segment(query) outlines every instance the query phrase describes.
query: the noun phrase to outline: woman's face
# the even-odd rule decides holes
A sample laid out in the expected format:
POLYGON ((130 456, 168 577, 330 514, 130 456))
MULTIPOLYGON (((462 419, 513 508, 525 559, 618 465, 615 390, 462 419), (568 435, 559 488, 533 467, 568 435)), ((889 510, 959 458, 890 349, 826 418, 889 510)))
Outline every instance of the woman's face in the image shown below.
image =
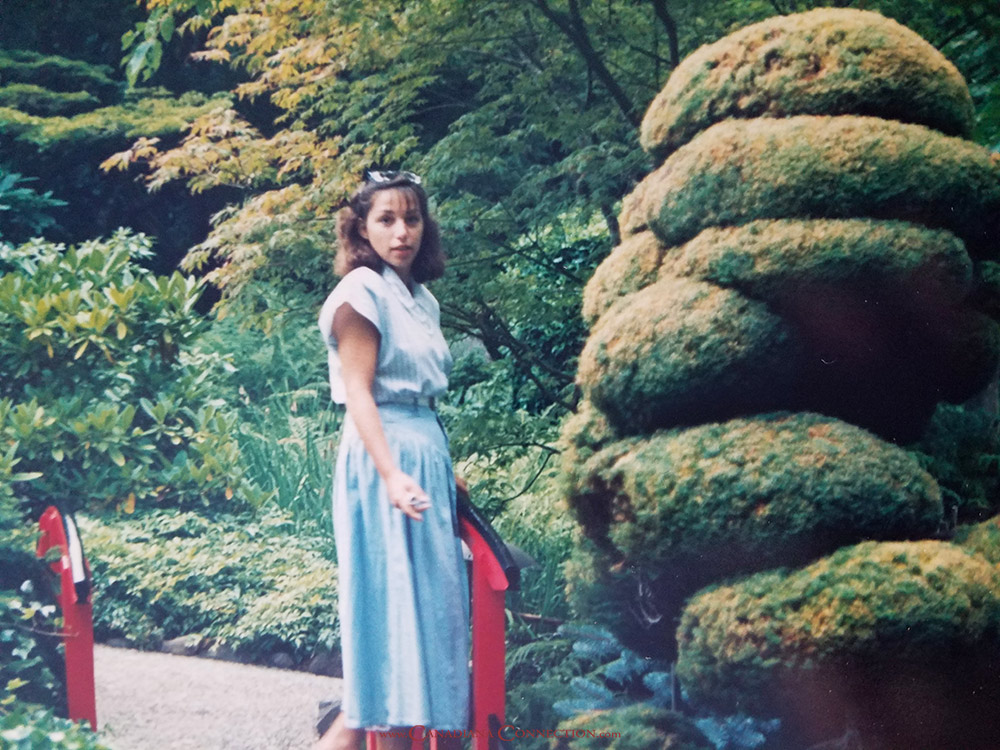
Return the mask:
POLYGON ((411 267, 421 247, 424 224, 417 198, 410 190, 391 188, 378 191, 374 194, 369 212, 360 232, 380 258, 394 269, 404 281, 409 282, 411 267))

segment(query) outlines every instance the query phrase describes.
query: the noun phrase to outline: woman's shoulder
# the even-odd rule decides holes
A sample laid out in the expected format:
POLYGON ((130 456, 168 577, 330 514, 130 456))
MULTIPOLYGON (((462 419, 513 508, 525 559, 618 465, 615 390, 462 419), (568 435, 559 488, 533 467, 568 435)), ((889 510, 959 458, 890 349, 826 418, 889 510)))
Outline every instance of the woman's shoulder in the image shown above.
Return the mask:
POLYGON ((336 310, 345 303, 349 305, 379 328, 380 312, 384 305, 383 301, 387 292, 385 281, 377 271, 367 267, 359 267, 344 275, 327 297, 319 313, 319 326, 325 335, 330 331, 336 310))
POLYGON ((385 287, 385 282, 382 275, 377 271, 366 266, 361 266, 352 270, 343 276, 336 286, 333 292, 342 287, 346 289, 361 287, 371 289, 381 289, 385 287))

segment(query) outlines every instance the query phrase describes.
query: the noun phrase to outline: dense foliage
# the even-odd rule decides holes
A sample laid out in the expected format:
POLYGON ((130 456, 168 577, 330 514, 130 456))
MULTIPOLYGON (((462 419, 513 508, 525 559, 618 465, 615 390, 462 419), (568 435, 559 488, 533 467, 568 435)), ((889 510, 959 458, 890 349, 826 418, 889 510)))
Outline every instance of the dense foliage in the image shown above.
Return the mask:
POLYGON ((0 245, 0 320, 6 333, 0 344, 0 368, 6 374, 0 390, 0 429, 8 446, 14 446, 22 470, 42 475, 23 492, 37 510, 50 503, 97 507, 116 506, 130 511, 138 501, 174 505, 206 505, 239 495, 239 502, 259 502, 263 496, 242 477, 233 419, 217 396, 212 375, 220 377, 227 365, 222 358, 198 350, 192 343, 204 324, 192 313, 201 288, 196 280, 179 274, 156 276, 138 264, 150 254, 148 238, 121 232, 108 240, 89 242, 70 249, 37 240, 17 248, 0 245))
MULTIPOLYGON (((328 535, 329 465, 338 419, 327 403, 322 349, 313 327, 316 306, 333 283, 329 260, 335 211, 365 167, 407 167, 424 175, 452 257, 448 276, 434 286, 457 359, 450 401, 442 408, 460 470, 502 530, 541 560, 513 607, 537 615, 566 616, 559 562, 568 554, 571 533, 566 511, 557 503, 552 460, 560 450, 584 459, 613 430, 591 422, 573 445, 556 447, 557 425, 579 400, 573 377, 586 329, 578 313, 583 284, 620 235, 618 201, 654 166, 636 136, 640 116, 682 57, 738 27, 781 13, 817 6, 863 6, 895 18, 941 49, 967 78, 975 111, 974 139, 1000 148, 1000 23, 990 0, 729 0, 708 4, 685 0, 529 0, 409 0, 390 4, 353 0, 145 0, 24 0, 0 13, 0 233, 17 244, 37 234, 79 245, 74 251, 36 240, 5 251, 3 273, 22 280, 0 290, 0 314, 9 334, 2 343, 4 452, 0 462, 0 516, 18 527, 24 507, 67 492, 95 510, 171 505, 202 507, 208 515, 273 502, 289 513, 297 531, 328 535), (191 282, 152 277, 149 266, 169 273, 184 252, 188 267, 220 286, 225 300, 208 326, 196 321, 191 282), (134 234, 80 245, 123 224, 156 235, 155 254, 134 234), (80 257, 106 258, 113 282, 105 285, 80 257), (123 308, 114 298, 130 287, 138 297, 123 308), (27 262, 46 269, 37 282, 27 279, 27 262)), ((119 633, 150 639, 195 628, 227 604, 208 582, 186 577, 185 594, 152 603, 159 566, 143 558, 147 547, 114 540, 106 518, 92 522, 122 579, 106 591, 119 633)), ((998 473, 995 422, 957 408, 936 421, 918 459, 941 483, 947 507, 971 520, 991 511, 998 473)), ((532 705, 522 716, 550 722, 552 697, 567 697, 566 680, 591 668, 565 659, 566 640, 536 641, 522 622, 512 637, 527 650, 512 674, 515 694, 532 705)), ((196 546, 196 537, 226 546, 246 537, 241 523, 166 514, 126 522, 129 535, 161 550, 188 543, 211 570, 213 551, 196 546)), ((226 638, 258 650, 296 638, 289 624, 260 612, 226 638)), ((647 235, 636 289, 657 277, 663 249, 647 235)), ((876 99, 923 88, 892 66, 876 99)), ((774 65, 796 67, 796 51, 778 42, 774 65)), ((968 99, 952 98, 960 131, 969 127, 968 99)), ((722 261, 709 271, 733 279, 741 270, 722 261)), ((658 732, 664 717, 647 711, 639 719, 658 732)), ((261 536, 279 532, 259 518, 261 536)), ((264 597, 283 612, 285 598, 264 597)))
POLYGON ((197 349, 193 343, 205 324, 193 311, 202 284, 178 273, 159 277, 140 264, 151 255, 149 238, 122 231, 107 240, 87 242, 70 248, 36 239, 17 247, 0 243, 0 318, 5 334, 0 343, 0 434, 3 444, 0 465, 0 677, 4 690, 0 703, 5 739, 21 747, 92 747, 86 736, 55 721, 39 705, 62 710, 63 690, 61 659, 53 634, 58 632, 52 580, 33 555, 33 522, 46 505, 132 513, 138 505, 248 508, 265 498, 240 470, 239 447, 232 433, 235 419, 217 397, 227 366, 223 358, 197 349))
POLYGON ((298 664, 319 653, 335 652, 339 643, 336 621, 336 568, 324 558, 316 541, 295 534, 292 526, 278 516, 252 521, 219 515, 210 519, 189 512, 157 511, 122 521, 102 522, 96 519, 81 519, 80 528, 86 536, 95 580, 95 596, 102 605, 95 609, 95 634, 99 639, 120 638, 139 648, 158 648, 163 640, 186 636, 225 647, 236 656, 249 660, 261 660, 282 651, 298 664))

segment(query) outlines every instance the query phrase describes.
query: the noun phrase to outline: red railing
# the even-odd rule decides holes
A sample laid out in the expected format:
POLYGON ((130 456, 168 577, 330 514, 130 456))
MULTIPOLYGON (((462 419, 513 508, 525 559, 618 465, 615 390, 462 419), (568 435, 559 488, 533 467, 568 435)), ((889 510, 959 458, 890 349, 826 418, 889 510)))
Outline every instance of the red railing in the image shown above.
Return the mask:
MULTIPOLYGON (((461 536, 471 551, 471 628, 472 632, 471 725, 469 732, 472 750, 490 750, 497 747, 499 732, 505 721, 505 592, 519 586, 519 566, 497 533, 462 492, 459 497, 459 522, 461 536)), ((97 727, 94 675, 93 634, 90 572, 73 518, 50 506, 39 520, 41 533, 35 553, 41 558, 52 548, 58 548, 61 556, 50 565, 60 577, 59 602, 62 610, 66 668, 68 716, 74 721, 88 720, 95 731, 97 727)), ((375 748, 375 734, 369 732, 368 747, 375 748)), ((423 738, 414 737, 413 747, 423 746, 423 738)), ((431 748, 437 747, 436 739, 431 736, 431 748)))
POLYGON ((65 657, 68 718, 75 721, 87 720, 96 732, 97 726, 94 674, 94 646, 91 599, 91 575, 72 515, 63 515, 56 507, 50 506, 41 517, 39 523, 41 533, 36 549, 37 556, 42 559, 51 548, 58 548, 60 557, 51 563, 51 568, 60 578, 59 602, 63 618, 63 636, 65 657))

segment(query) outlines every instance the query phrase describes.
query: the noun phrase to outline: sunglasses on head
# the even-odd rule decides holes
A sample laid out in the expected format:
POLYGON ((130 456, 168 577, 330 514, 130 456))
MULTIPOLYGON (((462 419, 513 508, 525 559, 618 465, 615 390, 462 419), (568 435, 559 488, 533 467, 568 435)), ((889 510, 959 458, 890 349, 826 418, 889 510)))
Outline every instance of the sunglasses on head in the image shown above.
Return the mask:
POLYGON ((412 172, 406 171, 387 171, 365 170, 363 177, 365 182, 376 183, 384 183, 399 179, 402 179, 419 186, 422 182, 421 177, 412 172))

